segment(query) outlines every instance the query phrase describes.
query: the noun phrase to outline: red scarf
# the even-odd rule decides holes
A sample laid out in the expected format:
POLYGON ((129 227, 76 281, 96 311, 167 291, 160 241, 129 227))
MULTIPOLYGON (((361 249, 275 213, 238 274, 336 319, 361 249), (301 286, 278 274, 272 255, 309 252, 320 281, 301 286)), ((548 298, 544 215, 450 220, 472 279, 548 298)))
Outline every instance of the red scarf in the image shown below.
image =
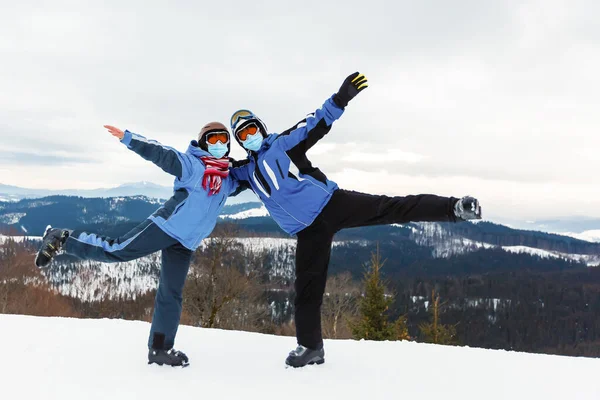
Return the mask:
POLYGON ((222 185, 222 180, 226 178, 229 174, 229 160, 227 157, 219 159, 211 156, 200 157, 204 163, 206 168, 203 177, 202 185, 204 189, 208 190, 210 196, 219 193, 222 185))

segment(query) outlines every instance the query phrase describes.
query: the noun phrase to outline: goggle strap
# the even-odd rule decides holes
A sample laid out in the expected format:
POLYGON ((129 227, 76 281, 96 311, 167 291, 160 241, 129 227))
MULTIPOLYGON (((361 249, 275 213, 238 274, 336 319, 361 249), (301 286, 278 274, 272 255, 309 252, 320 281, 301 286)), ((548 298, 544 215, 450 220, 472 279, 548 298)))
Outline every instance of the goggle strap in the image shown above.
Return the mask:
POLYGON ((205 133, 205 136, 210 136, 208 135, 216 134, 220 133, 225 134, 229 136, 229 132, 224 130, 212 130, 205 133))

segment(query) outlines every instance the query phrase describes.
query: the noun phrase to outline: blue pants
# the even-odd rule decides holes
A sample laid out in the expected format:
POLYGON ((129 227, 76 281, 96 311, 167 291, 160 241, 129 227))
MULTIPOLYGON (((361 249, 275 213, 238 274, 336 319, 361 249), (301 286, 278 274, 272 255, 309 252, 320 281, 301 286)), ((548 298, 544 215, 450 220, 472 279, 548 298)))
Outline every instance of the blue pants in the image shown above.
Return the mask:
POLYGON ((63 248, 67 253, 82 259, 103 262, 121 262, 130 261, 153 253, 162 250, 162 263, 158 288, 156 296, 148 347, 169 349, 173 347, 182 311, 182 293, 193 252, 182 245, 175 239, 164 232, 150 220, 146 220, 123 236, 113 239, 79 231, 73 231, 64 244, 63 248))

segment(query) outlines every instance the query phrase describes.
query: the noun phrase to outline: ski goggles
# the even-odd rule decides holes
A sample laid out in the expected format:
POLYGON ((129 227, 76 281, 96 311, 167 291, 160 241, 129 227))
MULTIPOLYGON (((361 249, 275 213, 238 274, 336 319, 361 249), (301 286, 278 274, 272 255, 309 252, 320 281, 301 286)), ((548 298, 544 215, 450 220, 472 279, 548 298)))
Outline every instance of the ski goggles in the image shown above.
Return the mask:
POLYGON ((252 123, 237 132, 236 131, 236 135, 242 142, 246 140, 249 135, 253 135, 257 133, 259 129, 258 130, 258 126, 252 123))
POLYGON ((251 111, 247 110, 237 110, 232 116, 230 120, 230 125, 234 132, 237 125, 240 120, 249 120, 256 117, 254 115, 251 111))
POLYGON ((229 135, 227 132, 223 131, 217 131, 213 132, 210 132, 206 134, 206 142, 210 144, 215 144, 220 141, 220 142, 224 144, 228 143, 229 139, 229 135))

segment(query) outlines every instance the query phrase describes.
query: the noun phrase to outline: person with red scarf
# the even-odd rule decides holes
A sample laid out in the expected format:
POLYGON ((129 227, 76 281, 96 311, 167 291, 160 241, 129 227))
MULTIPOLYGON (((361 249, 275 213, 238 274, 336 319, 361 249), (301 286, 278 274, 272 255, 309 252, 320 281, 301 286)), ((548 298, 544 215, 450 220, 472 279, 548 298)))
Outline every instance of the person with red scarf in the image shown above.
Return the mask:
POLYGON ((158 251, 162 251, 162 263, 149 340, 148 363, 165 364, 175 366, 187 366, 190 360, 184 353, 173 348, 182 310, 182 293, 193 252, 215 227, 218 216, 228 196, 235 195, 244 189, 229 174, 230 135, 228 129, 220 122, 212 122, 202 127, 197 140, 192 140, 187 150, 183 153, 137 134, 108 125, 104 127, 131 150, 175 177, 173 196, 146 220, 126 234, 117 238, 112 238, 82 231, 47 227, 35 262, 38 267, 47 266, 58 252, 62 251, 78 258, 103 262, 117 262, 130 261, 158 251))

